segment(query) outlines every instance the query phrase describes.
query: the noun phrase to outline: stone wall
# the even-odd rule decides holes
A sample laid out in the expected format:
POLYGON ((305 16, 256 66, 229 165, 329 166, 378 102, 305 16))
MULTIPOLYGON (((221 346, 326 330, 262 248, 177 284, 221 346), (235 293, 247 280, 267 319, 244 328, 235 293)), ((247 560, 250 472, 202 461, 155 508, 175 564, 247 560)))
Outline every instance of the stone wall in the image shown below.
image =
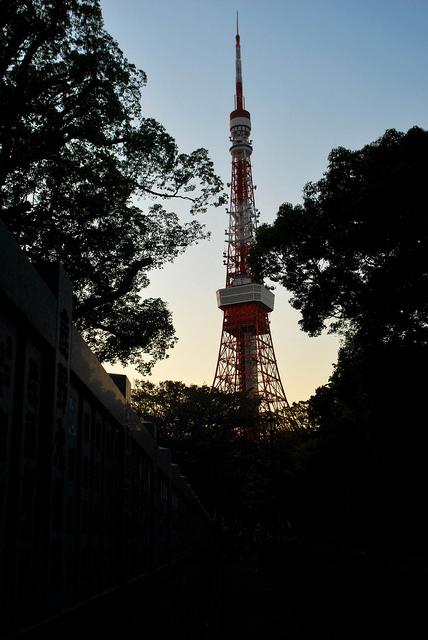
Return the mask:
POLYGON ((0 222, 0 597, 6 613, 1 619, 0 628, 9 633, 55 614, 66 608, 175 560, 208 540, 211 523, 201 504, 177 466, 171 463, 169 451, 157 446, 156 434, 149 431, 129 406, 129 400, 118 388, 129 394, 129 380, 109 377, 72 324, 72 286, 61 265, 50 264, 36 270, 22 254, 13 237, 0 222))

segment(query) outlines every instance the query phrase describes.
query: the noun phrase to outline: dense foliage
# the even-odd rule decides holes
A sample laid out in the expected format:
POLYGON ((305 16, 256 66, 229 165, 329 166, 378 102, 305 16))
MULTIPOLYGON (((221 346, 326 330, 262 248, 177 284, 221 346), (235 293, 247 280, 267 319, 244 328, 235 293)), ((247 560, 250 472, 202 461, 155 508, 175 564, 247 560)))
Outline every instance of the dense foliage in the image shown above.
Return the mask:
POLYGON ((205 149, 197 149, 189 154, 179 153, 174 140, 155 119, 142 117, 141 91, 146 82, 145 74, 128 61, 113 38, 104 30, 99 0, 2 0, 0 16, 0 193, 1 217, 15 235, 22 248, 33 262, 61 260, 72 279, 75 293, 74 321, 101 360, 137 364, 142 370, 161 357, 175 341, 170 313, 161 299, 141 299, 140 290, 148 285, 148 270, 160 267, 207 234, 195 218, 183 223, 176 213, 163 208, 166 199, 180 199, 192 213, 204 211, 209 201, 222 202, 222 186, 205 149))
POLYGON ((339 148, 331 152, 327 171, 321 180, 305 187, 303 205, 283 204, 274 223, 261 227, 253 257, 254 269, 287 287, 292 295, 291 303, 302 313, 301 326, 311 335, 318 335, 325 328, 340 332, 343 338, 337 364, 328 384, 318 389, 309 402, 309 415, 317 426, 301 451, 300 472, 296 481, 293 504, 302 527, 319 535, 350 540, 354 543, 402 548, 422 544, 427 533, 422 507, 428 475, 424 458, 428 443, 424 394, 426 360, 428 356, 428 193, 424 186, 428 180, 428 132, 416 127, 404 134, 390 129, 378 140, 356 151, 339 148))
POLYGON ((133 392, 132 399, 134 408, 146 421, 156 426, 159 445, 167 447, 171 450, 172 460, 177 463, 210 512, 231 521, 251 522, 253 526, 256 521, 273 521, 280 512, 288 514, 291 508, 289 490, 296 478, 305 450, 309 446, 314 423, 308 414, 307 402, 295 403, 292 407, 305 427, 300 431, 282 431, 260 434, 258 402, 241 393, 229 394, 206 386, 186 385, 180 382, 166 381, 156 384, 146 381, 138 381, 133 392))
POLYGON ((243 501, 254 448, 254 439, 250 435, 256 432, 258 424, 258 403, 242 394, 228 394, 205 386, 187 385, 181 382, 165 381, 156 385, 147 381, 138 381, 133 392, 133 405, 138 413, 156 426, 159 445, 171 448, 173 461, 179 464, 182 471, 208 507, 213 511, 228 512, 239 511, 243 501))
POLYGON ((424 186, 428 180, 428 132, 416 127, 405 133, 389 130, 378 140, 356 151, 339 148, 330 152, 328 169, 322 179, 305 187, 303 205, 282 204, 274 224, 260 226, 253 258, 256 271, 285 286, 292 294, 291 304, 302 313, 301 327, 311 335, 317 335, 327 324, 331 330, 344 332, 357 331, 377 340, 407 339, 413 342, 428 344, 428 300, 425 293, 428 279, 428 194, 424 186))

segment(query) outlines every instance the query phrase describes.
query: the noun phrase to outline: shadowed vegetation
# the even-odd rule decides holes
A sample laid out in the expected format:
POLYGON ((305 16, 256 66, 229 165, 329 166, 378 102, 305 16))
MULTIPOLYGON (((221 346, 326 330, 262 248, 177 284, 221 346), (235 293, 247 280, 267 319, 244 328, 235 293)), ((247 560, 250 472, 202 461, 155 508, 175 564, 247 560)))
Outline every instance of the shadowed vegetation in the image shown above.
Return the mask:
POLYGON ((302 473, 296 485, 296 515, 303 529, 331 537, 383 545, 421 545, 426 533, 422 508, 424 487, 428 479, 424 455, 427 444, 423 373, 428 352, 428 195, 425 187, 428 177, 428 132, 416 127, 405 133, 389 130, 378 140, 356 151, 339 148, 331 151, 327 170, 322 179, 306 186, 302 205, 283 204, 273 224, 260 226, 252 259, 253 266, 257 273, 283 285, 291 294, 291 304, 302 313, 301 326, 310 335, 317 335, 324 329, 341 334, 342 342, 337 364, 328 384, 318 389, 309 402, 309 412, 318 428, 312 434, 312 444, 302 460, 302 473))
POLYGON ((0 23, 0 214, 29 258, 35 263, 60 260, 72 279, 75 296, 73 320, 100 360, 134 365, 145 372, 176 343, 171 317, 165 302, 158 298, 141 299, 140 293, 149 283, 149 272, 172 260, 189 246, 207 236, 202 224, 193 217, 183 222, 176 212, 165 208, 167 201, 180 201, 192 213, 204 212, 209 202, 217 205, 223 202, 222 185, 204 148, 187 153, 180 153, 174 140, 156 120, 144 117, 140 101, 147 77, 125 58, 117 43, 104 29, 99 0, 2 0, 0 23))

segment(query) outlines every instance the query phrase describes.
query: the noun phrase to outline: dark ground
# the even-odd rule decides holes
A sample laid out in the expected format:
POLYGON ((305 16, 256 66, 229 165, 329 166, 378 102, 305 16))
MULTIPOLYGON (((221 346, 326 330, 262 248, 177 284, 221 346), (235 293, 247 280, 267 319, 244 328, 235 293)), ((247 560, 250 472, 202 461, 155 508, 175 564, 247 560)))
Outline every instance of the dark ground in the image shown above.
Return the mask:
POLYGON ((22 636, 23 640, 66 640, 94 636, 188 640, 239 639, 310 640, 350 640, 383 639, 392 635, 407 639, 428 637, 428 556, 397 553, 369 553, 289 538, 278 547, 272 544, 243 554, 236 550, 218 548, 212 553, 159 572, 69 613, 22 636))

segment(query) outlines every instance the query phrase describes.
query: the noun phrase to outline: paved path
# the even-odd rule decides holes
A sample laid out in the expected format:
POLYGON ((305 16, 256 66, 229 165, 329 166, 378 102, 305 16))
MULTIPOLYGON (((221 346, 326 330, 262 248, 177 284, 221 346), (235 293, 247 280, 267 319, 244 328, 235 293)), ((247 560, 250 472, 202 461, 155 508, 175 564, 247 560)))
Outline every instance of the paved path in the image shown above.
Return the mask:
POLYGON ((405 554, 366 553, 336 546, 295 540, 278 549, 272 548, 260 558, 253 556, 239 562, 224 560, 219 569, 220 581, 219 633, 211 637, 234 639, 314 640, 383 640, 392 636, 406 640, 428 637, 428 556, 405 554))
POLYGON ((300 541, 292 541, 278 549, 271 548, 261 556, 249 555, 244 558, 229 558, 219 550, 209 557, 202 557, 164 572, 154 575, 147 581, 138 582, 94 602, 26 635, 24 640, 77 640, 81 637, 116 637, 121 639, 189 640, 382 640, 392 635, 408 640, 428 637, 427 591, 428 577, 426 559, 410 556, 381 557, 371 558, 366 554, 300 541))

